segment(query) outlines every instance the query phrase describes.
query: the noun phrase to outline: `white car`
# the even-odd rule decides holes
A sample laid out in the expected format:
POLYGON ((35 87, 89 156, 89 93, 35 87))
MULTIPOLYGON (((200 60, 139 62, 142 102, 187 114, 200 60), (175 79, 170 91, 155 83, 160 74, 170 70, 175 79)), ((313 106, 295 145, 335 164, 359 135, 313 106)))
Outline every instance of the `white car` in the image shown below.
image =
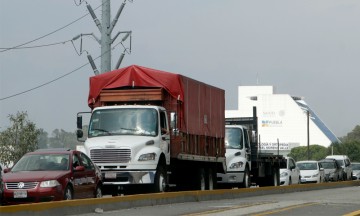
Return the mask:
POLYGON ((290 157, 285 157, 287 161, 287 168, 281 169, 280 170, 280 183, 281 187, 283 185, 300 184, 301 182, 301 177, 299 168, 297 167, 294 159, 290 157))
POLYGON ((353 174, 352 179, 355 180, 360 180, 360 163, 358 162, 353 162, 351 163, 353 174))
POLYGON ((300 169, 301 179, 301 183, 321 183, 325 181, 325 177, 324 168, 322 168, 320 163, 318 161, 312 160, 308 160, 310 161, 300 161, 296 163, 299 169, 300 169))

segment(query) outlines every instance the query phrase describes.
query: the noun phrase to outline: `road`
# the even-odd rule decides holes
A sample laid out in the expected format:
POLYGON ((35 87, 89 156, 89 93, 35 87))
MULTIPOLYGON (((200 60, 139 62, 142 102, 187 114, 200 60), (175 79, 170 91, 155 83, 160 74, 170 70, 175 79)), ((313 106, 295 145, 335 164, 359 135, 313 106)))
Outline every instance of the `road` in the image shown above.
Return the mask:
MULTIPOLYGON (((290 215, 294 216, 313 215, 324 215, 328 216, 337 215, 360 215, 360 186, 349 187, 299 192, 258 196, 241 199, 228 199, 212 201, 195 202, 143 207, 107 212, 102 212, 101 215, 108 216, 122 215, 133 216, 145 216, 149 215, 164 216, 178 215, 189 216, 226 216, 253 215, 290 215)), ((99 215, 99 213, 93 213, 89 214, 81 214, 84 216, 92 216, 99 215)))

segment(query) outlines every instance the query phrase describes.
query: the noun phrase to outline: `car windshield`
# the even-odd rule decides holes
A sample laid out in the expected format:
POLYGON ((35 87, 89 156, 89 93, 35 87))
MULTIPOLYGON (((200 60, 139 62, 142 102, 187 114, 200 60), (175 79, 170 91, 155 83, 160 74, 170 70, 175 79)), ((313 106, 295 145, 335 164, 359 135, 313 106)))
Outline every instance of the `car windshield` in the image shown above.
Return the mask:
POLYGON ((11 170, 12 172, 27 171, 44 171, 65 170, 69 170, 69 154, 30 154, 22 157, 14 166, 11 170))
POLYGON ((316 163, 312 163, 308 162, 310 163, 297 163, 298 168, 301 170, 317 170, 317 165, 316 163))
POLYGON ((156 110, 151 108, 120 108, 118 109, 114 109, 96 110, 92 115, 90 122, 89 131, 88 133, 89 137, 105 136, 118 135, 130 135, 153 136, 158 136, 158 115, 156 110))
POLYGON ((242 130, 239 128, 226 128, 225 133, 225 142, 226 148, 241 149, 243 148, 242 130))
POLYGON ((353 170, 360 170, 360 163, 358 164, 353 164, 351 165, 353 170))
POLYGON ((344 166, 344 161, 342 160, 336 160, 340 166, 344 166))
POLYGON ((336 162, 321 162, 322 167, 325 169, 335 169, 336 168, 335 163, 336 162))

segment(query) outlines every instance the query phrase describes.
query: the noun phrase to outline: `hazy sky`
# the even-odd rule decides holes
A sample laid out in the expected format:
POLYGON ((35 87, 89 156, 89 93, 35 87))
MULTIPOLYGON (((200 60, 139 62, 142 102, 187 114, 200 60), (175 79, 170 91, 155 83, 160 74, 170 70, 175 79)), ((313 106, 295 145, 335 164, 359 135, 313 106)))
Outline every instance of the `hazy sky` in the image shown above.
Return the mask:
MULTIPOLYGON (((121 68, 133 64, 181 74, 221 88, 226 91, 226 109, 237 109, 237 86, 242 85, 274 85, 277 93, 289 94, 302 97, 337 137, 344 136, 359 124, 360 107, 358 84, 360 79, 360 0, 355 0, 247 0, 134 0, 127 3, 113 32, 113 36, 119 31, 132 31, 132 53, 124 58, 121 68)), ((78 70, 74 70, 88 63, 85 52, 79 57, 70 41, 60 45, 38 48, 16 49, 8 50, 0 49, 0 132, 9 126, 8 115, 21 111, 27 111, 30 120, 51 134, 54 129, 62 129, 73 132, 76 128, 76 114, 80 111, 89 111, 87 104, 89 77, 94 74, 89 64, 78 70), (38 87, 53 80, 50 84, 38 87), (7 98, 22 92, 26 93, 7 98)), ((56 31, 88 13, 85 2, 77 6, 78 0, 57 1, 41 0, 22 0, 18 1, 0 0, 0 48, 13 47, 38 38, 42 38, 25 46, 37 46, 67 41, 81 33, 93 33, 100 38, 100 33, 89 15, 63 29, 56 31)), ((92 37, 83 37, 83 48, 95 58, 100 55, 100 46, 92 37)), ((123 50, 122 46, 116 46, 112 53, 112 67, 114 67, 118 58, 123 50)), ((123 0, 111 0, 113 19, 123 0)), ((101 4, 101 0, 87 0, 94 10, 101 4)), ((73 42, 78 52, 80 47, 79 39, 73 42)), ((101 20, 101 9, 94 11, 101 20)), ((100 59, 96 63, 100 69, 100 59)))

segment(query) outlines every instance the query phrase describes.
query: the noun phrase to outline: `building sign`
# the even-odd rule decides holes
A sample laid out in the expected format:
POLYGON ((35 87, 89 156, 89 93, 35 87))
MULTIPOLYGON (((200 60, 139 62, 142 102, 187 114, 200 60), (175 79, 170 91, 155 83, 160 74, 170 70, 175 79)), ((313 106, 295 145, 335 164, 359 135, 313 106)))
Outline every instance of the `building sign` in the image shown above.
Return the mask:
POLYGON ((290 146, 289 143, 279 143, 275 142, 273 143, 267 142, 263 142, 261 143, 260 144, 260 149, 263 150, 290 150, 290 146))
POLYGON ((262 127, 282 127, 282 120, 262 120, 261 123, 262 127))

